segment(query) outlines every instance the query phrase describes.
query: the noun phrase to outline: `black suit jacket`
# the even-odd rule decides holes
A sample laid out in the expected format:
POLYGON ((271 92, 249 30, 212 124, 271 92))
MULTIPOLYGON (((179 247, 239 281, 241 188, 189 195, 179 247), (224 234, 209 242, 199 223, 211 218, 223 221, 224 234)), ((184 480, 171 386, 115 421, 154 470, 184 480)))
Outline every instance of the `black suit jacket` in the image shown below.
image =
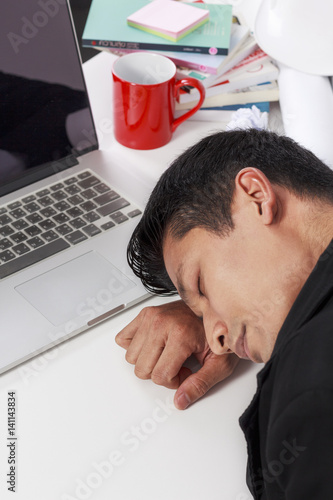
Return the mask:
POLYGON ((258 388, 252 402, 240 419, 240 424, 245 434, 248 447, 248 460, 247 481, 249 488, 255 499, 266 500, 333 500, 333 495, 333 240, 321 256, 298 296, 279 333, 271 358, 257 376, 258 388))

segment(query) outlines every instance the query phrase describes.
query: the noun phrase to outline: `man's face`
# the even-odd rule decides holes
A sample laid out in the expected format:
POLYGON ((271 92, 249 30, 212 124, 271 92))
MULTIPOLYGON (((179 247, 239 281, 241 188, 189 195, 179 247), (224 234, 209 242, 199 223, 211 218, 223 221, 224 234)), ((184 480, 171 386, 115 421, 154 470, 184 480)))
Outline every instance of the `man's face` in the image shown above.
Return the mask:
POLYGON ((179 294, 196 315, 202 317, 208 343, 212 351, 217 354, 233 351, 241 358, 248 358, 256 362, 266 362, 270 357, 279 331, 303 283, 299 279, 299 270, 294 256, 293 239, 271 230, 259 223, 252 213, 242 211, 234 216, 235 228, 229 235, 224 237, 215 235, 202 228, 191 229, 180 241, 167 234, 164 245, 164 259, 167 271, 179 294))

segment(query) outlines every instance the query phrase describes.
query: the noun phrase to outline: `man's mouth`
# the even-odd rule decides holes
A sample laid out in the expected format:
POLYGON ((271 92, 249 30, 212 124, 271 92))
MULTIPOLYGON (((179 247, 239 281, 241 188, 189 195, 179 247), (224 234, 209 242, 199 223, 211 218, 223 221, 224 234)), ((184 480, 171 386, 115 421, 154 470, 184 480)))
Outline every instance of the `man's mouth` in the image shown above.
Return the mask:
POLYGON ((235 347, 234 351, 239 358, 251 360, 251 358, 248 347, 247 343, 246 334, 246 328, 244 324, 242 332, 237 341, 235 347))

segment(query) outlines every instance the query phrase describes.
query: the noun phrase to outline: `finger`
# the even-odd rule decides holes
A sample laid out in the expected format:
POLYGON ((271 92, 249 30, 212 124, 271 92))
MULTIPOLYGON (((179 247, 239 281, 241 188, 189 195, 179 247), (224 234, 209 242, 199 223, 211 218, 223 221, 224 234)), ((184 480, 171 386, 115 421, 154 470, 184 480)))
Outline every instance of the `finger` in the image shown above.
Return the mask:
POLYGON ((146 329, 140 326, 135 332, 131 340, 129 337, 128 342, 127 351, 125 357, 128 362, 132 364, 136 364, 140 355, 143 346, 147 341, 146 329))
POLYGON ((192 354, 193 350, 188 346, 175 344, 170 342, 165 347, 155 367, 152 372, 151 377, 154 383, 164 386, 171 389, 177 389, 184 380, 184 371, 181 371, 183 365, 187 358, 192 354))
POLYGON ((233 355, 213 356, 207 358, 202 368, 197 372, 191 375, 185 379, 176 392, 174 399, 175 406, 179 409, 183 410, 203 396, 216 384, 227 377, 231 374, 238 361, 237 357, 233 355))
POLYGON ((154 343, 146 341, 142 347, 140 352, 137 352, 137 357, 135 363, 135 372, 136 376, 142 379, 146 379, 151 378, 151 375, 159 359, 162 354, 165 346, 160 343, 154 343))
POLYGON ((191 374, 192 376, 192 372, 188 367, 182 366, 179 372, 179 386, 184 382, 186 378, 188 378, 191 374))
POLYGON ((132 341, 132 340, 136 333, 140 324, 138 317, 137 317, 118 333, 115 338, 116 343, 120 346, 126 349, 127 349, 132 341))

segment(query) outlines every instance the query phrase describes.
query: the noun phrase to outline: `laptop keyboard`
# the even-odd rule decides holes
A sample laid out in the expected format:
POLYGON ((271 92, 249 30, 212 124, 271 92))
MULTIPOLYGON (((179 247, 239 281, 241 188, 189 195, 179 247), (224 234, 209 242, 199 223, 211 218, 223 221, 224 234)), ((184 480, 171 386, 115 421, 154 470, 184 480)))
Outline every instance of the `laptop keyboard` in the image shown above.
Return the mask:
POLYGON ((53 184, 32 194, 0 207, 0 280, 14 273, 70 247, 111 229, 140 214, 140 210, 133 206, 112 188, 94 174, 88 170, 53 184))

